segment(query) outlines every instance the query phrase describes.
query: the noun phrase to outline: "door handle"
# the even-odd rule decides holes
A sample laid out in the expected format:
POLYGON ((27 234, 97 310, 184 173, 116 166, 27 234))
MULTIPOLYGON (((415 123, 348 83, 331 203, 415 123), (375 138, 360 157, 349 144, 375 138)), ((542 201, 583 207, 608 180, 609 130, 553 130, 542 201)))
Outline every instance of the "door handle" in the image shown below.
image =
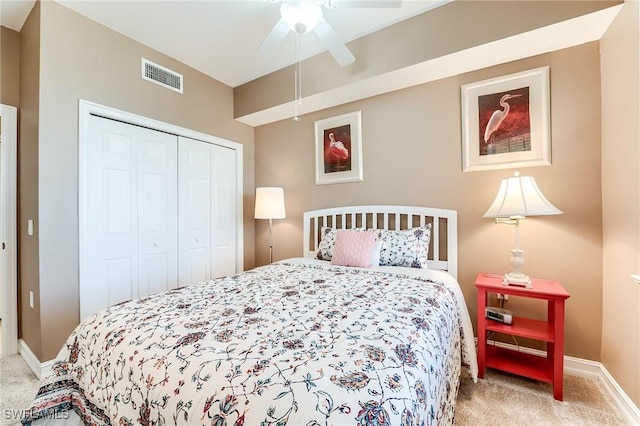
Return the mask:
POLYGON ((6 246, 4 241, 3 243, 2 241, 2 250, 4 250, 6 246))

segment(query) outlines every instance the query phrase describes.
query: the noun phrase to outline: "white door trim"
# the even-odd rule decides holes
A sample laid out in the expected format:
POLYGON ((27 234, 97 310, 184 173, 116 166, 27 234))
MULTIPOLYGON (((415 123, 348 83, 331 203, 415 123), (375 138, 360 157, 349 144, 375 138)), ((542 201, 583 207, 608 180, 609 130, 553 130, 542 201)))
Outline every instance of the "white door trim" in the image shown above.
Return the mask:
MULTIPOLYGON (((86 209, 85 205, 88 188, 85 187, 87 166, 83 160, 85 154, 83 144, 87 140, 89 117, 95 115, 172 134, 202 141, 222 146, 236 150, 237 194, 237 222, 236 266, 236 273, 244 270, 243 225, 243 145, 239 143, 170 124, 81 99, 79 103, 79 225, 79 237, 80 269, 82 269, 83 261, 82 256, 85 251, 83 245, 83 229, 86 229, 86 221, 83 216, 86 209)), ((79 270, 79 276, 83 277, 83 271, 79 270)))
POLYGON ((1 238, 0 245, 5 244, 4 251, 0 246, 0 270, 3 275, 1 293, 2 291, 2 354, 16 354, 18 349, 17 286, 17 108, 0 104, 0 114, 2 118, 2 138, 0 159, 1 163, 0 167, 2 175, 0 189, 0 204, 3 209, 3 214, 0 214, 0 234, 1 238))

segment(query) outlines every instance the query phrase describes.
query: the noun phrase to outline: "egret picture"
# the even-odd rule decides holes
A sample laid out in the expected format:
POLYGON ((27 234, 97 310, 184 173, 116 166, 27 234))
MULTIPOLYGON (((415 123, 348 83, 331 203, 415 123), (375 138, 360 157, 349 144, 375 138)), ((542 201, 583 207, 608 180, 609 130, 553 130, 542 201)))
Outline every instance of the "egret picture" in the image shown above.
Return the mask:
POLYGON ((316 184, 328 184, 363 181, 362 155, 361 121, 361 111, 341 115, 321 120, 315 121, 316 169, 316 184))
POLYGON ((550 127, 549 66, 464 85, 461 87, 462 133, 462 171, 474 171, 533 166, 551 165, 550 127))
POLYGON ((479 96, 478 100, 479 120, 479 155, 495 155, 513 152, 531 150, 531 139, 529 105, 529 87, 524 87, 514 90, 479 96))

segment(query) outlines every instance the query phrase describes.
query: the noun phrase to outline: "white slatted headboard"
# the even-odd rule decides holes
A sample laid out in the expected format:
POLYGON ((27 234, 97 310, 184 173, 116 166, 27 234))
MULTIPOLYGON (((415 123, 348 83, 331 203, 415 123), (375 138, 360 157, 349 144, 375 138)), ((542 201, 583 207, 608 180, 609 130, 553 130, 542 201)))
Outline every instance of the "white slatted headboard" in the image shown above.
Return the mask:
POLYGON ((409 206, 373 205, 371 206, 351 206, 330 208, 304 212, 303 217, 303 252, 305 257, 315 257, 319 243, 321 227, 326 226, 342 229, 364 228, 379 229, 400 230, 432 223, 431 239, 428 260, 429 268, 434 269, 446 270, 457 279, 457 212, 453 210, 409 206))

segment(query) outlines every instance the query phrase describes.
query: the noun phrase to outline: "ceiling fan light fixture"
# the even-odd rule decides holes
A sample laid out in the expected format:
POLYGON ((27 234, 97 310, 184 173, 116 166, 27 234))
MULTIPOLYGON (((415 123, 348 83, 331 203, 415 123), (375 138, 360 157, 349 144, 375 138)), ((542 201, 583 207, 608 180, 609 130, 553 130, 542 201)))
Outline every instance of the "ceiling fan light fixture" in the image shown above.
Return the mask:
POLYGON ((312 30, 318 23, 322 21, 323 17, 322 9, 321 5, 312 0, 285 0, 281 7, 281 17, 291 29, 297 33, 302 34, 312 30))

